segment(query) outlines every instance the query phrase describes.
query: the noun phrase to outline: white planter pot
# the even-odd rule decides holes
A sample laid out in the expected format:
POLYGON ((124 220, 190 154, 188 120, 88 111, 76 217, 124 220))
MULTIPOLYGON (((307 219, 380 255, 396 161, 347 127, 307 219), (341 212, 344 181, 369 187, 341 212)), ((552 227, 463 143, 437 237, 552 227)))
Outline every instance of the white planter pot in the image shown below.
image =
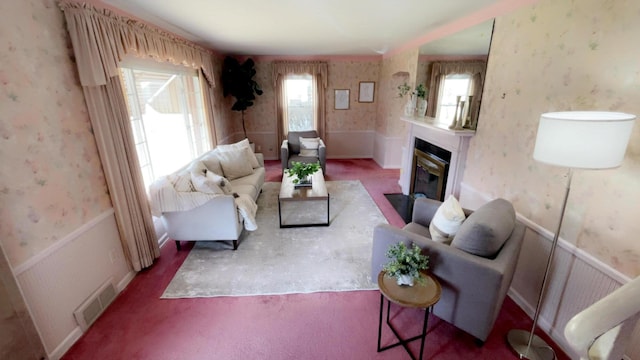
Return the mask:
POLYGON ((414 277, 413 277, 409 275, 400 275, 396 278, 398 286, 399 285, 403 285, 412 286, 414 285, 414 277))
POLYGON ((427 105, 427 100, 425 99, 418 99, 417 104, 417 116, 422 117, 423 117, 426 115, 427 105))
POLYGON ((404 114, 407 116, 413 116, 415 112, 416 108, 416 104, 417 98, 415 95, 411 95, 411 96, 407 101, 404 108, 404 114))

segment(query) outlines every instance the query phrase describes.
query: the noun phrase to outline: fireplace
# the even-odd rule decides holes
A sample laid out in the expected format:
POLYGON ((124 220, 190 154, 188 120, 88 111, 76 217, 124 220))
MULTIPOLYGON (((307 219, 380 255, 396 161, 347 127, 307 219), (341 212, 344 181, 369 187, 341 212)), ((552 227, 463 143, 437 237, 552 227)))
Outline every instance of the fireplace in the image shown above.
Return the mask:
POLYGON ((420 139, 416 138, 413 156, 410 192, 413 197, 425 197, 437 200, 444 201, 448 174, 449 170, 449 163, 451 159, 451 152, 420 139))
POLYGON ((423 195, 439 200, 445 200, 450 194, 459 198, 463 175, 470 138, 474 135, 475 131, 467 129, 458 130, 449 128, 439 123, 434 118, 400 117, 410 125, 406 145, 403 149, 402 168, 399 182, 403 194, 419 197, 423 195), (428 155, 423 157, 423 153, 428 155))

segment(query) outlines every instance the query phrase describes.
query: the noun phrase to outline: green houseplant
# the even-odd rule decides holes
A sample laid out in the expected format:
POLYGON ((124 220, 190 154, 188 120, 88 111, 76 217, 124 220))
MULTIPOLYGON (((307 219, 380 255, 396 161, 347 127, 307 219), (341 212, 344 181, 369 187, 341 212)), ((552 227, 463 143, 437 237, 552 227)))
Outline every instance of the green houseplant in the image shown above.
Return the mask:
POLYGON ((308 177, 320 169, 320 162, 312 163, 307 163, 297 162, 293 161, 291 167, 285 170, 285 171, 289 177, 295 177, 292 182, 295 184, 299 184, 310 183, 310 180, 308 180, 308 177))
POLYGON ((399 97, 402 98, 406 95, 408 94, 411 89, 411 88, 406 82, 403 84, 398 86, 397 88, 399 97))
POLYGON ((419 84, 416 88, 415 93, 418 98, 425 99, 428 93, 426 88, 423 84, 419 84))
POLYGON ((231 95, 236 99, 232 106, 232 110, 242 112, 242 119, 243 131, 246 139, 246 131, 244 113, 249 107, 253 106, 256 95, 262 95, 263 92, 258 83, 253 78, 256 74, 255 65, 254 61, 250 58, 241 63, 233 57, 227 56, 224 61, 222 69, 221 79, 224 97, 231 95))
POLYGON ((383 270, 390 276, 396 278, 398 285, 407 285, 412 286, 415 280, 421 282, 420 271, 428 269, 429 258, 427 255, 423 255, 421 248, 414 243, 409 249, 404 243, 400 242, 390 246, 386 254, 386 255, 391 261, 384 265, 383 270))

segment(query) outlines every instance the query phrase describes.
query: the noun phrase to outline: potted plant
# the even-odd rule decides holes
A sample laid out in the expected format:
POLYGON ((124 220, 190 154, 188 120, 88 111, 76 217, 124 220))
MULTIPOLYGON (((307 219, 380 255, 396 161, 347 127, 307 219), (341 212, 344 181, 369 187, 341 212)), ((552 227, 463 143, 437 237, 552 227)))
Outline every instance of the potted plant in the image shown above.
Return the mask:
POLYGON ((397 88, 399 97, 402 98, 406 95, 408 94, 411 89, 411 88, 406 82, 403 84, 398 86, 397 88))
POLYGON ((250 57, 241 64, 237 59, 227 56, 224 61, 222 70, 221 79, 224 97, 230 95, 234 97, 236 101, 232 106, 232 110, 237 111, 241 111, 242 116, 243 131, 246 139, 246 131, 244 113, 249 107, 253 106, 256 95, 262 95, 263 92, 258 83, 252 78, 256 75, 255 64, 250 57))
POLYGON ((410 96, 407 100, 407 102, 404 107, 404 114, 407 116, 413 116, 416 108, 416 97, 414 92, 411 92, 411 88, 406 82, 398 87, 397 86, 399 98, 403 98, 405 95, 410 94, 410 96))
POLYGON ((428 95, 428 91, 424 85, 423 84, 419 84, 416 88, 415 93, 418 99, 417 102, 417 115, 420 116, 424 117, 426 114, 427 107, 427 103, 426 96, 428 95))
POLYGON ((297 162, 293 161, 290 168, 284 170, 289 177, 296 177, 292 180, 294 184, 302 186, 311 184, 311 180, 310 175, 311 175, 320 169, 320 162, 312 163, 307 163, 297 162))
POLYGON ((413 286, 415 280, 421 282, 420 271, 428 269, 429 257, 422 254, 422 250, 414 243, 409 249, 402 241, 390 246, 386 254, 391 261, 384 265, 383 270, 390 276, 396 278, 398 285, 404 285, 413 286))

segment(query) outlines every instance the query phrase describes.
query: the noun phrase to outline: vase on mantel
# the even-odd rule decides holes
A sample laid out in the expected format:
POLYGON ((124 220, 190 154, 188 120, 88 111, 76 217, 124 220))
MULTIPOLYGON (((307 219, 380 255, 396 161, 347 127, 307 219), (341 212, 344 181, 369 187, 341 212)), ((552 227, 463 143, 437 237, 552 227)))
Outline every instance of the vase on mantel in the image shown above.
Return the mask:
POLYGON ((427 100, 423 98, 421 98, 417 100, 417 116, 422 117, 423 117, 426 115, 427 105, 427 100))
POLYGON ((414 115, 416 108, 416 103, 417 99, 416 95, 412 94, 410 98, 408 98, 404 108, 404 114, 407 116, 414 116, 414 115))

